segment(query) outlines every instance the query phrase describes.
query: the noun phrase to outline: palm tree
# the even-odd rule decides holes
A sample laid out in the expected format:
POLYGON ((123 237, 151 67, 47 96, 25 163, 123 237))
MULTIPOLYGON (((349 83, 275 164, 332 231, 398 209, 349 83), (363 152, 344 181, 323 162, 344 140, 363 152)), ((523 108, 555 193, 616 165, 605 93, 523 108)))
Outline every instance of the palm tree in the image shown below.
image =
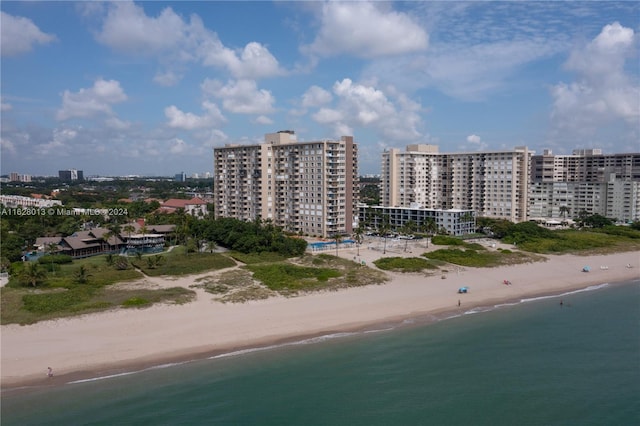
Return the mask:
POLYGON ((115 258, 113 254, 112 253, 108 253, 105 259, 106 263, 110 266, 113 266, 115 262, 115 258))
MULTIPOLYGON (((112 238, 119 238, 121 231, 121 227, 116 221, 108 226, 109 231, 105 233, 103 237, 107 243, 109 250, 111 250, 111 245, 109 241, 112 238)), ((116 244, 113 245, 117 246, 117 243, 118 242, 114 241, 116 244)))
POLYGON ((30 263, 25 267, 21 273, 21 278, 26 282, 32 286, 35 287, 40 283, 45 280, 46 276, 46 272, 41 269, 37 263, 30 263))
POLYGON ((359 225, 354 231, 354 238, 356 242, 357 250, 357 255, 359 258, 360 254, 359 250, 360 248, 361 243, 362 245, 363 239, 364 229, 359 225))
POLYGON ((337 233, 332 236, 336 244, 336 257, 338 257, 338 247, 341 241, 342 241, 342 236, 339 234, 337 233))
POLYGON ((207 241, 206 245, 207 251, 208 249, 210 253, 212 253, 217 249, 217 245, 214 240, 210 240, 208 241, 207 241))
POLYGON ((55 273, 54 264, 54 253, 58 251, 58 244, 51 242, 46 245, 46 251, 50 257, 51 259, 51 271, 55 273))
POLYGON ((381 217, 381 221, 378 228, 383 237, 384 244, 383 247, 383 254, 386 254, 386 246, 388 234, 391 228, 391 226, 388 215, 384 215, 381 217))
MULTIPOLYGON (((406 236, 413 234, 413 233, 417 227, 416 223, 412 220, 408 220, 402 227, 402 233, 406 236)), ((408 244, 409 238, 405 239, 405 246, 404 250, 406 253, 408 245, 408 244)))
POLYGON ((78 283, 83 284, 87 283, 91 274, 89 274, 87 268, 84 266, 80 266, 78 270, 75 273, 75 278, 78 283))
POLYGON ((131 238, 131 234, 135 231, 135 227, 131 224, 128 224, 123 227, 123 231, 127 233, 129 239, 131 238))
POLYGON ((147 265, 149 269, 155 269, 155 268, 157 264, 155 257, 147 257, 147 265))
POLYGON ((567 205, 563 205, 559 207, 559 212, 561 213, 563 218, 566 219, 567 214, 570 214, 570 207, 566 206, 567 205))

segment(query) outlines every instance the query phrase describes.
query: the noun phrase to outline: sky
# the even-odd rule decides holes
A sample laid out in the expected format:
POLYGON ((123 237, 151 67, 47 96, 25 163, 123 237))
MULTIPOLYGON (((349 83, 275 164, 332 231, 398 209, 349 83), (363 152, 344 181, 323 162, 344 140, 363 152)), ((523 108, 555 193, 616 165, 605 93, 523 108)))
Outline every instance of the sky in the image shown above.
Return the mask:
POLYGON ((600 148, 606 153, 640 152, 640 3, 635 1, 575 2, 503 1, 449 2, 353 2, 299 1, 253 2, 187 1, 47 2, 0 1, 1 105, 1 174, 57 175, 62 168, 83 170, 85 176, 200 174, 213 171, 213 148, 230 144, 254 144, 262 142, 266 133, 294 129, 300 142, 353 136, 359 147, 359 173, 380 174, 381 152, 415 143, 438 144, 440 152, 468 152, 506 150, 525 145, 538 153, 550 148, 555 154, 570 154, 576 148, 600 148))

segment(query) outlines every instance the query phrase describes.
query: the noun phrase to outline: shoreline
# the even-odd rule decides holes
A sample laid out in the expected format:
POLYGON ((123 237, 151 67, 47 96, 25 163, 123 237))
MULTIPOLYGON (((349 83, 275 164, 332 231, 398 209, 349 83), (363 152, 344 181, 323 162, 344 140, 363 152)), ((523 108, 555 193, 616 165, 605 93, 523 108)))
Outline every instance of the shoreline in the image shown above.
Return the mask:
MULTIPOLYGON (((555 296, 605 283, 614 284, 640 279, 640 259, 636 251, 596 256, 552 255, 546 261, 487 269, 479 268, 459 269, 444 280, 439 276, 426 276, 419 274, 387 273, 392 279, 385 284, 351 288, 334 292, 315 293, 291 298, 277 298, 232 305, 212 301, 212 295, 200 292, 196 301, 185 305, 162 305, 134 311, 120 310, 42 322, 27 326, 11 325, 2 326, 2 378, 1 382, 2 392, 35 389, 110 376, 135 373, 148 368, 159 368, 164 365, 197 361, 217 356, 281 346, 339 333, 358 333, 385 328, 398 328, 406 325, 423 325, 454 316, 461 316, 474 309, 521 303, 523 299, 555 296), (606 269, 594 269, 588 273, 580 273, 583 264, 607 265, 606 269), (470 284, 470 294, 456 294, 455 290, 464 282, 470 284), (51 366, 56 374, 53 378, 46 378, 46 366, 51 366), (514 285, 507 286, 501 283, 507 277, 514 285)), ((363 253, 363 257, 380 257, 382 253, 363 253)), ((345 250, 340 257, 352 257, 350 250, 345 250)), ((187 285, 194 280, 181 277, 187 285)))

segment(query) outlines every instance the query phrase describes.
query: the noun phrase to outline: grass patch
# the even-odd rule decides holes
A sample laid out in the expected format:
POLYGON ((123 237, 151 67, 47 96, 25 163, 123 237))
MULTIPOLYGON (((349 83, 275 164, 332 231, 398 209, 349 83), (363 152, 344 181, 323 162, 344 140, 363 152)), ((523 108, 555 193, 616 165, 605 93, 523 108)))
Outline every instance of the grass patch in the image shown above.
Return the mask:
POLYGON ((285 263, 278 263, 274 264, 266 264, 248 265, 247 267, 253 274, 255 279, 260 281, 271 290, 277 291, 282 293, 297 292, 302 290, 317 289, 321 287, 332 277, 338 277, 342 275, 339 271, 327 268, 318 268, 301 266, 285 263))
POLYGON ((244 303, 253 300, 262 300, 274 296, 275 293, 271 290, 259 285, 251 285, 251 286, 243 288, 225 295, 216 300, 226 303, 244 303))
POLYGON ((148 301, 149 305, 156 303, 185 303, 192 300, 195 296, 195 292, 179 287, 155 290, 147 289, 121 290, 109 287, 100 287, 88 285, 79 285, 69 289, 56 288, 40 289, 16 288, 2 288, 0 323, 5 324, 30 324, 40 321, 104 311, 122 306, 134 306, 126 301, 139 299, 148 301))
POLYGON ((227 253, 229 256, 238 261, 245 264, 270 263, 286 261, 287 257, 277 253, 273 252, 251 253, 243 253, 234 251, 227 253))
POLYGON ((77 312, 82 311, 84 306, 91 301, 91 299, 96 290, 88 286, 84 286, 62 291, 38 293, 32 294, 25 294, 22 298, 23 308, 28 311, 35 314, 48 314, 61 311, 66 311, 77 312))
POLYGON ((242 269, 234 269, 232 270, 223 272, 217 276, 210 276, 202 277, 196 280, 197 284, 190 286, 193 287, 202 288, 207 292, 214 294, 223 295, 238 289, 248 287, 254 284, 254 281, 249 271, 242 269))
POLYGON ((537 238, 518 243, 518 248, 535 253, 548 254, 561 254, 565 253, 580 254, 603 254, 626 251, 640 250, 640 231, 629 229, 619 230, 615 229, 593 230, 587 231, 565 230, 560 230, 553 232, 552 237, 546 238, 537 238))
POLYGON ((462 239, 448 236, 440 235, 436 235, 431 238, 431 240, 432 244, 437 245, 461 246, 465 245, 466 244, 462 239))
MULTIPOLYGON (((117 282, 133 280, 142 278, 141 274, 132 268, 120 270, 107 264, 105 260, 105 256, 97 256, 93 258, 75 260, 70 264, 59 265, 54 272, 48 272, 46 278, 40 288, 72 288, 79 284, 76 281, 76 274, 80 267, 84 267, 89 275, 88 280, 88 285, 96 287, 106 286, 117 282)), ((8 287, 21 287, 17 275, 11 277, 8 287)))
POLYGON ((483 250, 463 249, 454 248, 452 249, 441 249, 431 252, 422 255, 430 259, 434 259, 453 264, 471 267, 492 267, 504 265, 510 265, 544 260, 541 256, 530 255, 522 252, 495 251, 495 252, 483 250))
POLYGON ((401 257, 384 257, 373 262, 380 269, 399 272, 408 272, 412 273, 421 272, 427 269, 431 270, 439 268, 430 261, 424 258, 414 257, 409 257, 405 258, 401 257))
POLYGON ((122 306, 127 307, 138 307, 150 305, 150 302, 146 299, 139 297, 132 297, 122 302, 122 306))
POLYGON ((173 251, 164 255, 160 264, 152 268, 149 265, 147 261, 144 257, 140 260, 135 259, 131 261, 134 266, 150 276, 173 275, 171 276, 188 275, 198 273, 210 270, 217 270, 235 266, 236 264, 231 258, 217 253, 196 253, 188 254, 173 253, 173 251))

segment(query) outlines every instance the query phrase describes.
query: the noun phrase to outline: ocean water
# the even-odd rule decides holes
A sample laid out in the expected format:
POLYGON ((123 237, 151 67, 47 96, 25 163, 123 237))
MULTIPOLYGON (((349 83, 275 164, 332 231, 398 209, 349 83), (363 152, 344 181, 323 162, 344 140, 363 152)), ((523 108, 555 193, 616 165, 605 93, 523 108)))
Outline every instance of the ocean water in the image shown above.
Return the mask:
POLYGON ((329 336, 293 344, 155 368, 116 377, 96 379, 24 392, 3 391, 1 425, 428 425, 640 425, 640 281, 590 287, 589 290, 475 310, 464 315, 424 324, 421 319, 368 332, 329 336))

